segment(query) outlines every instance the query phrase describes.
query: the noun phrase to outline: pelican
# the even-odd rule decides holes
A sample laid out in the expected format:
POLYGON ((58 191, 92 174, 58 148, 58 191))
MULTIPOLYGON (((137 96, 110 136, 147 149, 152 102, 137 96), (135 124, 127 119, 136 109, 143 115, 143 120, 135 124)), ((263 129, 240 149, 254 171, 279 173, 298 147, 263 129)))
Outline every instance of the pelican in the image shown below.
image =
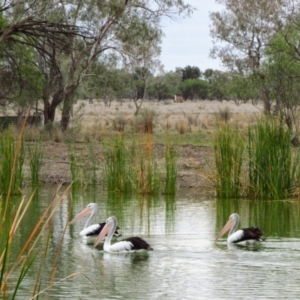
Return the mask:
POLYGON ((261 235, 265 234, 257 227, 245 228, 243 228, 235 232, 237 226, 239 222, 240 216, 236 213, 232 213, 234 214, 231 214, 227 223, 223 228, 218 235, 216 240, 221 237, 230 229, 227 240, 228 243, 252 242, 258 241, 262 241, 261 235))
POLYGON ((94 248, 95 247, 105 238, 105 243, 104 241, 103 250, 106 252, 119 253, 124 252, 122 253, 134 252, 140 250, 153 250, 149 244, 146 241, 139 237, 131 237, 127 238, 115 243, 115 244, 111 245, 111 241, 113 234, 117 227, 117 221, 116 217, 112 216, 107 219, 105 225, 103 229, 100 233, 94 244, 94 248), (107 235, 106 239, 105 237, 107 235))
MULTIPOLYGON (((90 214, 90 215, 85 224, 84 228, 80 232, 80 236, 87 238, 96 238, 105 226, 105 222, 95 224, 91 225, 90 224, 96 213, 99 206, 95 203, 89 203, 86 208, 82 211, 72 220, 71 220, 69 224, 72 224, 78 221, 84 217, 90 214)), ((114 237, 118 237, 122 235, 118 232, 119 227, 116 227, 114 234, 114 237)))

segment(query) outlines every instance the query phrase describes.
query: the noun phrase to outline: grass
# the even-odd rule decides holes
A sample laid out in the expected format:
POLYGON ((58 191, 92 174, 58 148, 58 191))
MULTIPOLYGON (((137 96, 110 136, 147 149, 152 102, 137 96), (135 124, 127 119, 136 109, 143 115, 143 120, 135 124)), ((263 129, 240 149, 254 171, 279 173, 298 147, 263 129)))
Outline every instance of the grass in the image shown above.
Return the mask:
POLYGON ((16 140, 13 132, 10 129, 1 133, 0 142, 0 193, 5 195, 16 194, 20 194, 23 182, 23 174, 24 152, 24 144, 22 136, 22 130, 16 142, 16 140))
POLYGON ((40 174, 42 165, 43 155, 43 144, 39 141, 37 141, 28 146, 27 151, 28 149, 29 159, 29 164, 30 168, 31 178, 32 185, 39 185, 40 179, 40 174))
MULTIPOLYGON (((23 220, 33 205, 32 199, 34 198, 34 193, 27 199, 23 198, 11 208, 12 195, 15 191, 13 186, 18 183, 17 187, 20 189, 18 180, 15 176, 20 168, 20 158, 23 154, 23 133, 25 125, 24 123, 19 134, 17 140, 15 141, 10 131, 3 133, 1 141, 2 158, 9 158, 9 163, 3 169, 3 160, 2 163, 2 169, 10 172, 9 180, 6 197, 2 199, 0 208, 0 286, 2 299, 16 299, 20 288, 24 282, 29 271, 36 263, 39 271, 36 274, 35 284, 32 288, 32 298, 37 298, 39 294, 43 294, 45 291, 41 291, 43 262, 48 258, 48 247, 53 217, 57 209, 61 204, 69 190, 71 186, 67 187, 64 192, 59 194, 60 185, 51 201, 40 218, 33 227, 29 235, 22 245, 15 245, 15 236, 20 235, 19 231, 23 225, 23 220), (14 257, 12 256, 12 249, 20 249, 14 257), (9 149, 11 152, 9 157, 8 153, 9 149), (8 170, 8 166, 12 169, 8 170)), ((53 284, 56 274, 57 267, 63 239, 67 225, 66 224, 56 250, 56 254, 53 263, 53 267, 47 283, 49 289, 53 284)))
POLYGON ((297 154, 293 155, 290 140, 291 142, 291 132, 275 119, 269 119, 259 121, 255 127, 249 127, 248 140, 248 149, 249 161, 248 165, 250 186, 249 184, 249 197, 261 199, 284 199, 292 196, 295 184, 294 180, 299 169, 299 155, 297 154))
POLYGON ((165 188, 164 193, 168 195, 175 195, 176 193, 177 173, 177 155, 173 146, 168 145, 166 148, 165 158, 166 176, 165 188))
POLYGON ((245 143, 240 133, 236 127, 230 126, 226 124, 221 124, 218 129, 214 137, 214 148, 216 169, 215 184, 217 198, 221 199, 234 198, 239 198, 241 194, 241 185, 240 178, 243 158, 244 144, 245 143))
POLYGON ((299 166, 300 158, 298 151, 293 152, 291 145, 291 132, 281 123, 277 119, 271 118, 260 119, 255 126, 249 126, 247 135, 245 137, 242 130, 226 123, 223 123, 215 135, 214 142, 216 173, 214 177, 214 182, 218 199, 239 198, 246 195, 249 198, 262 200, 267 199, 274 199, 276 200, 289 198, 296 194, 299 186, 299 178, 300 170, 299 166), (247 146, 244 144, 247 139, 247 146))

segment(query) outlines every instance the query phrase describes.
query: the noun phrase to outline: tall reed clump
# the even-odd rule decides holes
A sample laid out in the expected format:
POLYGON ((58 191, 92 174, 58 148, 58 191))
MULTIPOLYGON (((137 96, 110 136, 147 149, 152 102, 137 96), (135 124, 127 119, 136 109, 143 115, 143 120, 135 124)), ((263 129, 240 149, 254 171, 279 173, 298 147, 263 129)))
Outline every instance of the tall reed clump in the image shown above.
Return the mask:
POLYGON ((14 136, 12 130, 9 130, 2 132, 0 138, 0 194, 20 194, 23 182, 23 169, 22 171, 24 160, 24 145, 22 135, 20 134, 17 140, 17 142, 14 136))
POLYGON ((42 167, 43 153, 43 147, 41 142, 34 142, 34 143, 28 146, 29 160, 29 164, 31 176, 32 185, 38 185, 39 183, 41 167, 42 167))
POLYGON ((249 180, 250 184, 249 189, 249 195, 251 198, 266 199, 283 199, 292 196, 294 183, 294 179, 299 166, 299 155, 292 155, 291 142, 291 132, 284 127, 284 125, 273 119, 260 120, 257 125, 253 127, 249 127, 248 134, 248 149, 249 163, 248 167, 249 171, 249 180))
POLYGON ((132 192, 133 190, 132 180, 133 176, 133 160, 135 153, 130 154, 125 147, 124 138, 121 134, 113 142, 111 146, 106 147, 104 154, 105 161, 104 180, 108 191, 116 191, 128 193, 132 192))
POLYGON ((158 170, 158 166, 153 155, 152 147, 151 133, 148 134, 148 141, 145 148, 137 147, 134 141, 131 146, 125 147, 124 138, 122 135, 117 137, 114 141, 112 146, 109 146, 104 153, 105 158, 104 181, 108 191, 110 192, 114 191, 126 193, 155 194, 159 192, 160 186, 160 175, 158 170), (139 152, 135 150, 139 148, 139 152))
POLYGON ((138 174, 137 179, 137 184, 136 189, 139 194, 158 194, 160 190, 160 175, 155 157, 153 153, 152 144, 152 131, 148 131, 146 149, 139 151, 139 161, 136 168, 136 173, 138 174))
POLYGON ((214 153, 215 157, 216 171, 216 175, 214 179, 215 184, 216 188, 217 197, 220 199, 233 198, 239 198, 241 193, 241 185, 240 178, 243 158, 244 146, 245 143, 241 134, 238 129, 225 123, 220 125, 213 139, 214 153))
POLYGON ((165 160, 166 176, 164 193, 168 195, 175 195, 176 191, 177 175, 177 155, 173 146, 167 145, 165 155, 165 160))

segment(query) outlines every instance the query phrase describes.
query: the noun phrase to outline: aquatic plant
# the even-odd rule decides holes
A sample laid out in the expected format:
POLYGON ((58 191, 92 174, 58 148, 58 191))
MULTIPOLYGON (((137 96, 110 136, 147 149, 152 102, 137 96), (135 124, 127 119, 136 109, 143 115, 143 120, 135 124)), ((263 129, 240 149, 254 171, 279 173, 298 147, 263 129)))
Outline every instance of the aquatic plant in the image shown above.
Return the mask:
POLYGON ((173 146, 168 145, 166 146, 165 159, 165 165, 166 173, 165 186, 164 193, 170 195, 175 195, 176 191, 177 175, 177 155, 173 146))
POLYGON ((113 141, 112 145, 106 145, 106 148, 104 152, 105 166, 103 179, 107 189, 109 192, 114 191, 125 192, 125 193, 133 191, 133 187, 131 179, 133 170, 132 166, 132 162, 134 157, 134 153, 129 153, 125 146, 124 139, 123 135, 120 135, 113 141))
MULTIPOLYGON (((61 195, 58 195, 59 187, 53 197, 49 204, 40 218, 33 227, 30 234, 21 246, 14 244, 15 237, 22 226, 24 218, 32 206, 32 200, 34 197, 34 192, 28 199, 22 198, 15 210, 9 209, 10 196, 7 197, 0 210, 1 218, 0 253, 0 286, 2 299, 16 299, 20 288, 27 275, 28 271, 37 263, 38 272, 36 273, 35 284, 32 288, 32 298, 36 298, 40 293, 44 293, 40 289, 42 282, 41 274, 44 263, 48 253, 48 246, 51 230, 51 224, 54 214, 70 189, 70 185, 61 195), (11 249, 21 248, 18 253, 13 255, 11 249)), ((57 268, 58 259, 60 252, 64 234, 66 229, 66 226, 58 246, 51 273, 47 282, 48 288, 53 285, 57 268)))
POLYGON ((225 123, 219 125, 216 133, 213 139, 214 151, 216 168, 215 185, 217 196, 219 199, 234 198, 239 198, 241 193, 241 185, 240 178, 243 158, 244 146, 245 143, 241 134, 237 128, 225 123))
POLYGON ((23 182, 23 169, 22 171, 24 160, 24 146, 22 134, 22 128, 16 141, 11 128, 1 133, 0 142, 0 193, 5 195, 10 194, 20 194, 23 182))
POLYGON ((37 141, 32 144, 28 146, 29 160, 29 164, 31 176, 31 181, 33 185, 38 185, 39 183, 41 167, 42 167, 43 153, 43 147, 41 141, 37 141))
POLYGON ((152 134, 148 132, 148 140, 145 147, 141 146, 137 146, 135 140, 133 140, 131 145, 126 147, 124 141, 124 135, 117 136, 111 145, 106 145, 104 153, 105 160, 104 177, 104 182, 107 189, 110 192, 114 191, 126 193, 153 194, 158 193, 160 189, 160 175, 157 163, 153 154, 152 147, 152 134))
POLYGON ((249 189, 248 193, 251 198, 266 199, 283 199, 291 196, 293 192, 294 181, 299 164, 299 155, 297 154, 293 155, 291 145, 291 132, 283 126, 284 125, 272 117, 265 120, 260 120, 254 127, 249 127, 248 134, 248 151, 249 161, 248 165, 249 183, 249 189))

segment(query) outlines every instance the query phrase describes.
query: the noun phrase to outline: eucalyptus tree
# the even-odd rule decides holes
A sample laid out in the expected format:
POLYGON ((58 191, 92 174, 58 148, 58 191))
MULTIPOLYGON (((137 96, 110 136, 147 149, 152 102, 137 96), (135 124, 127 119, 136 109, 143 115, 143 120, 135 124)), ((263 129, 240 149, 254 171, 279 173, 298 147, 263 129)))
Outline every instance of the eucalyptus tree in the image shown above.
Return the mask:
MULTIPOLYGON (((59 1, 60 16, 65 24, 72 26, 79 25, 90 30, 88 31, 93 35, 93 39, 86 40, 82 38, 76 38, 72 39, 68 49, 68 54, 64 53, 57 55, 54 63, 60 78, 59 82, 61 86, 58 86, 56 93, 60 95, 60 100, 63 104, 61 124, 63 130, 67 129, 70 119, 70 113, 72 108, 75 92, 82 82, 84 76, 87 75, 93 62, 97 61, 104 62, 105 53, 115 53, 119 58, 120 65, 128 66, 133 65, 132 61, 138 62, 144 60, 145 56, 149 57, 153 48, 159 44, 162 33, 160 22, 163 17, 174 17, 180 14, 187 15, 192 12, 192 7, 181 0, 159 0, 155 1, 137 0, 122 1, 118 0, 112 0, 108 1, 104 0, 75 0, 70 3, 70 1, 59 1), (145 52, 149 49, 148 53, 145 52)), ((147 67, 146 65, 142 66, 136 64, 135 67, 147 67)), ((150 62, 148 58, 148 65, 150 62)))
POLYGON ((177 72, 169 71, 171 72, 163 73, 163 72, 158 75, 154 77, 147 91, 147 94, 151 97, 156 99, 159 101, 167 99, 172 99, 174 98, 174 94, 179 93, 179 88, 181 81, 181 76, 182 75, 177 72))
POLYGON ((299 132, 299 128, 293 128, 298 125, 296 121, 299 117, 298 109, 300 104, 299 93, 300 95, 300 53, 299 42, 300 36, 298 24, 294 22, 286 26, 285 30, 275 35, 269 48, 266 52, 267 58, 263 65, 264 71, 266 75, 263 88, 268 91, 275 103, 275 111, 282 117, 289 128, 299 132))
MULTIPOLYGON (((216 0, 216 2, 225 6, 225 10, 221 12, 211 12, 210 17, 212 22, 211 27, 211 35, 215 44, 211 51, 211 56, 220 58, 223 64, 231 70, 239 72, 241 76, 247 76, 254 73, 261 82, 266 78, 261 66, 265 58, 265 51, 269 44, 270 39, 274 36, 274 34, 282 29, 288 17, 291 3, 296 1, 288 0, 262 0, 258 1, 238 0, 216 0)), ((270 112, 272 97, 263 88, 261 95, 266 111, 270 112)))
POLYGON ((36 68, 35 55, 35 49, 49 58, 53 55, 44 46, 50 43, 55 45, 56 52, 65 48, 66 42, 70 37, 81 36, 83 37, 89 34, 77 26, 63 23, 57 21, 52 21, 47 17, 49 12, 59 4, 54 1, 40 1, 6 0, 0 2, 0 49, 1 53, 0 70, 0 75, 1 97, 11 101, 25 101, 24 97, 28 99, 41 96, 41 72, 36 68))
POLYGON ((176 68, 177 73, 178 72, 181 72, 182 76, 182 81, 184 81, 188 79, 196 79, 201 77, 202 75, 201 71, 200 71, 199 67, 193 66, 187 65, 189 66, 187 66, 183 68, 176 68))

